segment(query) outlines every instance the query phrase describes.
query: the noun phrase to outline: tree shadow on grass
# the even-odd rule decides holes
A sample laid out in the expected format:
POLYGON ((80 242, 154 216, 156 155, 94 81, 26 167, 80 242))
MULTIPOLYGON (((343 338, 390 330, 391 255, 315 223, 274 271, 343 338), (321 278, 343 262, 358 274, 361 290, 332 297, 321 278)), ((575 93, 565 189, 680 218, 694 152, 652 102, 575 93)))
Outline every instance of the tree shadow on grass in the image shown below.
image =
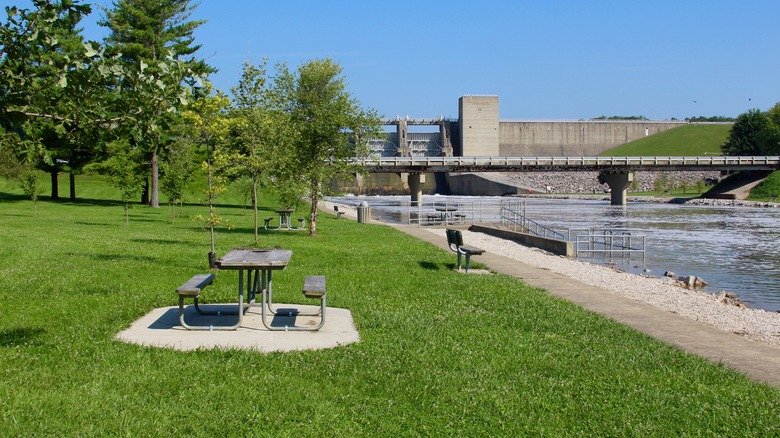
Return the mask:
POLYGON ((40 336, 46 333, 46 330, 36 327, 17 327, 15 328, 8 328, 0 330, 0 347, 7 347, 29 345, 41 345, 40 336))
POLYGON ((441 269, 439 265, 431 262, 426 261, 422 261, 418 263, 422 269, 434 271, 439 270, 441 269))

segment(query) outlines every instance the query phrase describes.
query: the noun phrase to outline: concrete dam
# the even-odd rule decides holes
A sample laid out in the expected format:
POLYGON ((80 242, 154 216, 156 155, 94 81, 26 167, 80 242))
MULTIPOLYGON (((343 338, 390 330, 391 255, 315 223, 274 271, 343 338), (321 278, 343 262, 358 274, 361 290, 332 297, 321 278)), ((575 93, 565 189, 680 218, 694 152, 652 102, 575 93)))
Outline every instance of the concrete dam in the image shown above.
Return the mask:
MULTIPOLYGON (((414 119, 397 117, 383 120, 384 126, 396 128, 387 131, 384 138, 375 139, 370 142, 371 155, 380 157, 409 156, 594 156, 620 145, 654 134, 688 124, 683 121, 609 120, 552 121, 512 120, 499 120, 499 96, 485 96, 469 95, 459 98, 458 118, 414 119), (409 132, 409 127, 427 126, 427 132, 409 132)), ((423 194, 499 195, 518 193, 521 188, 511 186, 479 173, 424 174, 421 182, 423 194)), ((407 175, 372 174, 351 184, 333 182, 335 190, 360 194, 409 194, 407 175)))

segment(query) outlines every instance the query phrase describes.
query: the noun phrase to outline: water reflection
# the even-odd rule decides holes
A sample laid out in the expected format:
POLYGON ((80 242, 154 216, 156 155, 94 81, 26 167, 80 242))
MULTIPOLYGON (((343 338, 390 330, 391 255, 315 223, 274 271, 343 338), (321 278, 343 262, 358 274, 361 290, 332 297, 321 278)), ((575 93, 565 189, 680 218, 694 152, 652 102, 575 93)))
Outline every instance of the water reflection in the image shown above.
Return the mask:
MULTIPOLYGON (((630 203, 626 206, 613 206, 606 200, 556 199, 526 199, 528 217, 544 225, 565 233, 567 229, 584 228, 628 228, 646 236, 646 251, 645 266, 652 275, 660 276, 667 270, 683 275, 698 275, 711 284, 704 290, 714 293, 724 290, 737 293, 742 301, 751 307, 780 312, 780 228, 780 209, 741 207, 723 207, 646 203, 630 203)), ((372 217, 389 222, 403 222, 407 196, 351 197, 330 198, 336 202, 357 206, 364 199, 372 207, 372 217)), ((454 197, 453 196, 424 196, 423 202, 472 202, 477 200, 481 203, 499 205, 500 197, 454 197)), ((628 261, 617 266, 632 272, 637 272, 636 263, 628 261)), ((498 221, 497 214, 492 220, 498 221)))

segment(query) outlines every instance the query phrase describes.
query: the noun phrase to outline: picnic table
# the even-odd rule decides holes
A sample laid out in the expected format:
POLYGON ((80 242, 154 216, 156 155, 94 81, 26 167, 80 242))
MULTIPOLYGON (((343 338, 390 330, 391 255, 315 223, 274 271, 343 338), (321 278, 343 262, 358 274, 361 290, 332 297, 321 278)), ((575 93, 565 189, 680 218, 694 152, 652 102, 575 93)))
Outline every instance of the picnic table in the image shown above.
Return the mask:
MULTIPOLYGON (((299 218, 298 220, 300 223, 300 227, 296 227, 292 226, 291 221, 291 215, 296 210, 292 209, 283 208, 274 210, 279 216, 279 226, 274 229, 279 230, 283 228, 290 230, 305 230, 305 218, 299 218)), ((265 220, 264 228, 269 230, 269 224, 273 218, 268 216, 265 220)))
POLYGON ((292 229, 291 220, 291 216, 294 211, 293 209, 278 209, 274 211, 279 214, 280 219, 280 223, 279 228, 285 227, 288 229, 292 229))
POLYGON ((272 289, 273 271, 283 270, 287 267, 293 251, 277 249, 249 249, 235 249, 230 251, 224 256, 216 261, 217 266, 222 270, 238 270, 239 274, 238 295, 239 318, 234 328, 241 326, 244 310, 249 307, 256 306, 256 297, 259 289, 261 296, 261 304, 263 324, 268 328, 265 319, 266 299, 270 304, 272 297, 272 289), (244 291, 246 291, 247 303, 244 305, 244 291))
POLYGON ((458 206, 448 205, 438 205, 433 208, 440 213, 440 217, 442 222, 446 222, 447 220, 452 218, 452 215, 458 210, 458 206))
MULTIPOLYGON (((273 331, 304 330, 314 331, 320 329, 324 325, 326 304, 325 287, 325 276, 309 276, 305 278, 303 293, 306 297, 319 299, 321 305, 318 311, 305 313, 292 309, 286 309, 282 312, 273 308, 272 296, 273 290, 273 272, 277 270, 283 270, 287 267, 293 251, 277 249, 253 249, 233 249, 216 262, 220 269, 239 271, 239 309, 256 306, 256 298, 259 290, 261 297, 261 320, 266 329, 273 331), (286 313, 290 316, 299 315, 320 316, 320 325, 307 327, 289 326, 279 327, 270 325, 267 321, 267 313, 284 315, 286 313), (243 305, 244 290, 246 290, 247 303, 243 305), (246 271, 246 289, 245 289, 244 273, 246 271)), ((242 322, 243 312, 239 312, 239 319, 235 327, 240 326, 242 322)))

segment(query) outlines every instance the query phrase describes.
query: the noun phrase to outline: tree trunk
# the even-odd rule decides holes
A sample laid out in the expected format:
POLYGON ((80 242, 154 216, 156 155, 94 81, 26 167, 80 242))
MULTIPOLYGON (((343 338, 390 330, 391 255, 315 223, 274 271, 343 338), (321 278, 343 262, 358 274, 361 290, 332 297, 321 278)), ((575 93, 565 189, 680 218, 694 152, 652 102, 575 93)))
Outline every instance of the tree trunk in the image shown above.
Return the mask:
POLYGON ((75 174, 72 172, 69 173, 70 193, 70 200, 73 202, 77 201, 76 200, 76 194, 75 181, 76 183, 75 174))
POLYGON ((252 199, 254 218, 254 241, 256 245, 258 242, 258 230, 259 226, 258 219, 258 214, 257 191, 257 179, 255 175, 252 175, 252 199))
POLYGON ((318 199, 319 192, 318 187, 312 186, 311 193, 311 207, 309 225, 309 236, 316 236, 316 224, 318 204, 318 199))
POLYGON ((56 168, 50 172, 51 178, 51 200, 59 200, 59 191, 58 178, 59 172, 56 168))
POLYGON ((152 154, 151 167, 151 182, 150 199, 149 206, 153 208, 159 208, 158 186, 159 182, 158 167, 158 160, 157 153, 155 150, 152 154))

